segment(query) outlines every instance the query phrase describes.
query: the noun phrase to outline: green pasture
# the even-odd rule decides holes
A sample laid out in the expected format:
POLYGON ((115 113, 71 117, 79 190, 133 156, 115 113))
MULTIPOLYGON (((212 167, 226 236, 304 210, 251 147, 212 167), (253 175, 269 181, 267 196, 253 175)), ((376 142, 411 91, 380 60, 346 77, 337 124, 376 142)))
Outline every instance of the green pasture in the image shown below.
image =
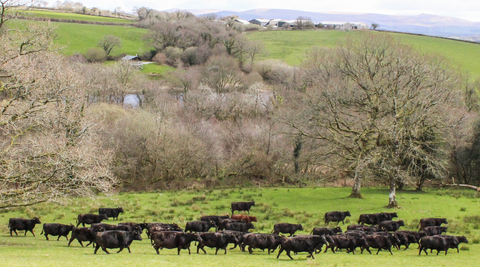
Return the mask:
POLYGON ((32 15, 36 17, 44 17, 53 19, 68 20, 72 20, 92 22, 110 23, 129 24, 135 23, 131 20, 117 18, 88 15, 73 13, 56 12, 48 11, 28 11, 27 14, 32 15))
POLYGON ((165 65, 149 64, 145 64, 147 65, 143 65, 143 67, 142 72, 148 74, 158 74, 162 75, 166 74, 175 70, 176 69, 170 66, 165 65))
MULTIPOLYGON (((352 31, 348 32, 328 30, 310 30, 308 31, 263 31, 251 32, 246 35, 250 38, 248 39, 262 41, 265 46, 265 52, 262 56, 262 59, 279 59, 291 65, 300 65, 305 54, 309 49, 315 46, 322 47, 334 47, 346 41, 348 37, 354 39, 366 33, 361 31, 352 31)), ((478 64, 477 59, 480 55, 480 44, 476 44, 438 38, 405 34, 391 34, 405 44, 410 45, 422 53, 434 53, 442 55, 463 71, 473 77, 480 77, 480 64, 478 64)))
MULTIPOLYGON (((0 257, 2 266, 117 266, 121 264, 127 266, 306 266, 476 266, 480 256, 480 217, 478 210, 480 198, 474 191, 454 190, 431 191, 426 193, 407 191, 398 192, 397 199, 401 207, 395 210, 386 209, 388 190, 363 188, 364 199, 354 199, 348 198, 351 188, 247 188, 240 189, 206 190, 147 193, 122 193, 110 196, 101 196, 91 199, 74 199, 63 205, 47 203, 0 213, 0 257), (57 242, 55 237, 50 237, 50 241, 46 241, 44 236, 40 236, 41 225, 37 225, 34 238, 29 232, 25 238, 22 231, 19 237, 10 237, 7 226, 9 218, 16 217, 30 218, 38 215, 43 223, 74 223, 78 213, 97 213, 98 207, 123 207, 125 213, 119 216, 119 222, 176 222, 183 228, 187 221, 197 220, 203 215, 213 215, 230 214, 230 202, 255 200, 257 205, 251 208, 251 214, 258 218, 254 232, 270 233, 274 224, 282 222, 301 223, 305 230, 296 234, 309 234, 312 228, 325 226, 322 220, 324 212, 336 210, 351 212, 352 217, 347 217, 346 226, 340 225, 344 229, 355 221, 361 213, 390 212, 396 211, 407 226, 403 229, 417 230, 419 219, 427 217, 446 217, 449 222, 449 234, 467 236, 470 244, 462 244, 460 254, 451 249, 447 255, 418 255, 415 243, 406 251, 393 251, 394 255, 381 251, 379 255, 359 254, 353 255, 340 251, 335 254, 331 252, 317 254, 315 260, 306 258, 306 253, 292 254, 294 262, 283 253, 277 261, 278 250, 270 255, 257 249, 250 255, 237 249, 228 251, 226 256, 221 250, 218 255, 214 255, 214 249, 206 249, 208 254, 196 254, 196 246, 192 244, 192 256, 184 249, 178 257, 175 250, 163 249, 158 256, 145 235, 143 241, 134 241, 131 247, 131 255, 126 250, 119 254, 114 253, 118 249, 111 249, 112 254, 108 255, 100 250, 94 256, 92 247, 82 248, 76 240, 69 248, 64 238, 57 242)), ((114 224, 118 221, 106 221, 114 224)))
POLYGON ((121 39, 121 47, 113 49, 112 55, 128 54, 130 55, 141 54, 148 50, 148 48, 142 39, 143 35, 146 34, 147 30, 128 26, 91 25, 87 24, 61 23, 52 23, 58 28, 56 29, 57 37, 55 43, 63 48, 62 53, 69 55, 77 53, 85 54, 89 48, 96 47, 99 41, 106 35, 113 35, 121 39))

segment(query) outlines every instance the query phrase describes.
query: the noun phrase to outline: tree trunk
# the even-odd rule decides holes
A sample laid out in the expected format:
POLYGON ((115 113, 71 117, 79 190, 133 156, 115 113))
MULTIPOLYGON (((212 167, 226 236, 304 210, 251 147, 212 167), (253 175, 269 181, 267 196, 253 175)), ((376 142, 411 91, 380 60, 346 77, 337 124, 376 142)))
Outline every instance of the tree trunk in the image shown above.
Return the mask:
POLYGON ((363 197, 361 194, 361 174, 356 170, 355 172, 354 183, 352 187, 352 192, 350 196, 348 197, 354 198, 358 198, 363 199, 363 197))
POLYGON ((387 207, 388 208, 394 208, 398 207, 398 204, 396 200, 396 175, 391 179, 390 186, 389 203, 387 207))

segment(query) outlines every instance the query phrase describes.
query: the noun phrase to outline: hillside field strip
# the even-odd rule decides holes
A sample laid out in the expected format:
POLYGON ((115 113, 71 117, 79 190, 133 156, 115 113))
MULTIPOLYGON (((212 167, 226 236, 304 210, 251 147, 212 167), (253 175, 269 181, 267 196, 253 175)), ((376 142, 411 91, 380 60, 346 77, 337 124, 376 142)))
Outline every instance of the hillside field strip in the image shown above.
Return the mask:
MULTIPOLYGON (((296 66, 300 65, 306 53, 313 47, 326 47, 330 48, 335 47, 347 41, 347 38, 355 39, 366 33, 362 31, 349 31, 351 32, 328 30, 307 30, 305 31, 266 31, 250 32, 247 35, 250 40, 263 41, 265 48, 265 52, 260 59, 278 59, 283 61, 290 65, 296 66)), ((461 72, 469 74, 472 77, 480 77, 480 64, 478 64, 477 59, 480 54, 480 44, 476 44, 439 38, 395 33, 388 33, 399 40, 403 44, 409 45, 421 53, 441 55, 452 63, 454 67, 458 67, 461 72)))
POLYGON ((48 203, 6 211, 0 214, 0 265, 5 266, 155 266, 163 265, 172 266, 381 266, 477 266, 480 256, 480 216, 478 210, 480 200, 473 190, 434 190, 424 193, 408 191, 399 191, 397 197, 401 208, 394 210, 384 208, 387 201, 388 189, 363 188, 364 199, 356 199, 348 198, 351 188, 247 188, 240 189, 205 190, 146 193, 121 193, 117 195, 74 199, 63 205, 48 203), (191 245, 192 255, 188 255, 188 250, 182 250, 181 255, 177 255, 176 249, 163 249, 158 256, 144 233, 142 241, 134 241, 131 246, 132 254, 126 250, 118 254, 114 253, 119 249, 111 249, 109 256, 100 250, 94 256, 92 247, 81 247, 76 240, 68 248, 66 239, 62 237, 58 242, 54 236, 48 242, 41 234, 42 224, 35 227, 36 238, 29 233, 24 238, 22 230, 17 236, 10 237, 7 226, 9 217, 31 218, 38 215, 43 223, 54 223, 74 224, 78 214, 85 213, 97 213, 99 207, 121 207, 126 211, 120 215, 118 222, 110 220, 103 222, 116 224, 120 222, 152 222, 177 223, 184 228, 187 221, 199 220, 200 216, 230 214, 230 202, 247 201, 254 199, 257 205, 251 208, 251 215, 258 217, 254 232, 270 233, 275 223, 286 222, 303 224, 304 230, 295 234, 309 234, 313 227, 324 227, 323 214, 329 211, 350 211, 353 217, 347 217, 346 224, 341 226, 344 231, 347 225, 354 224, 361 213, 397 212, 399 217, 394 220, 404 220, 406 226, 402 230, 418 230, 419 219, 427 217, 447 217, 450 235, 464 235, 469 239, 469 244, 461 244, 459 254, 452 248, 445 257, 443 251, 437 256, 433 254, 418 256, 417 244, 412 244, 408 250, 402 251, 393 250, 393 256, 387 251, 381 251, 378 255, 365 253, 361 255, 358 248, 355 255, 341 251, 316 254, 314 259, 306 259, 307 253, 291 254, 295 260, 290 260, 284 253, 276 260, 278 249, 270 255, 265 251, 257 250, 251 255, 238 249, 228 250, 227 255, 221 249, 218 255, 214 255, 214 249, 206 249, 208 254, 196 254, 196 244, 191 245))

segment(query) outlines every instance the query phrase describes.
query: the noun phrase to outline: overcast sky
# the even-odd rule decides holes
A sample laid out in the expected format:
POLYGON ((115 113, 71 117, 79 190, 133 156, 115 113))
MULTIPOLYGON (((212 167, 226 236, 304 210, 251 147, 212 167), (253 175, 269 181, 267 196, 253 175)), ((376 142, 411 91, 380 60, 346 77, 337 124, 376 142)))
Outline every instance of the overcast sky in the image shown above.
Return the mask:
POLYGON ((238 11, 261 8, 287 9, 318 12, 343 12, 366 13, 375 13, 393 15, 416 15, 424 13, 429 14, 453 17, 480 22, 480 0, 458 0, 454 1, 438 0, 397 0, 393 1, 387 0, 354 0, 332 1, 304 0, 239 0, 235 1, 221 0, 211 0, 207 1, 197 0, 177 0, 169 1, 147 0, 128 1, 124 0, 78 0, 88 7, 97 7, 112 10, 117 7, 122 7, 123 10, 130 12, 134 6, 142 7, 143 6, 159 10, 166 10, 176 8, 184 10, 189 9, 233 10, 238 11))

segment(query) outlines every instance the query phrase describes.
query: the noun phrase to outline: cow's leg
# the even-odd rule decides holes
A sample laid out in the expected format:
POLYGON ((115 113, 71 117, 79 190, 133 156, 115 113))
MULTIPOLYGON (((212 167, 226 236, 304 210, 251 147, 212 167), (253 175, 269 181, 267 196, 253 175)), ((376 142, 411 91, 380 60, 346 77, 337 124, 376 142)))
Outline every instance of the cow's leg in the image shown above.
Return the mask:
POLYGON ((283 247, 281 247, 277 256, 277 260, 278 259, 280 255, 283 251, 283 247))
POLYGON ((388 249, 392 256, 393 254, 390 247, 389 249, 388 249))
POLYGON ((68 235, 65 235, 66 240, 68 241, 69 239, 68 240, 68 235))
POLYGON ((71 238, 68 243, 68 246, 70 246, 71 242, 75 239, 71 238))
POLYGON ((180 255, 181 247, 180 245, 178 248, 177 256, 178 255, 180 255))
MULTIPOLYGON (((91 241, 85 246, 87 247, 94 242, 92 241, 91 241)), ((91 245, 95 247, 95 244, 91 245)))
MULTIPOLYGON (((46 240, 49 241, 48 235, 49 234, 45 233, 46 240)), ((58 241, 58 240, 57 239, 57 241, 58 241)))
MULTIPOLYGON (((57 239, 58 242, 61 236, 60 234, 57 239)), ((68 238, 67 239, 68 241, 68 238)))
POLYGON ((218 246, 216 249, 215 255, 217 255, 219 248, 218 246))
POLYGON ((99 248, 99 246, 96 246, 94 250, 94 254, 96 254, 99 248))
MULTIPOLYGON (((102 247, 102 250, 108 254, 110 254, 106 248, 107 247, 102 247)), ((98 247, 99 247, 98 243, 97 246, 98 247)))
POLYGON ((252 255, 253 251, 250 245, 249 245, 248 249, 250 255, 251 253, 252 255))
POLYGON ((291 258, 289 259, 295 260, 291 257, 290 253, 290 250, 286 250, 287 256, 291 258))

